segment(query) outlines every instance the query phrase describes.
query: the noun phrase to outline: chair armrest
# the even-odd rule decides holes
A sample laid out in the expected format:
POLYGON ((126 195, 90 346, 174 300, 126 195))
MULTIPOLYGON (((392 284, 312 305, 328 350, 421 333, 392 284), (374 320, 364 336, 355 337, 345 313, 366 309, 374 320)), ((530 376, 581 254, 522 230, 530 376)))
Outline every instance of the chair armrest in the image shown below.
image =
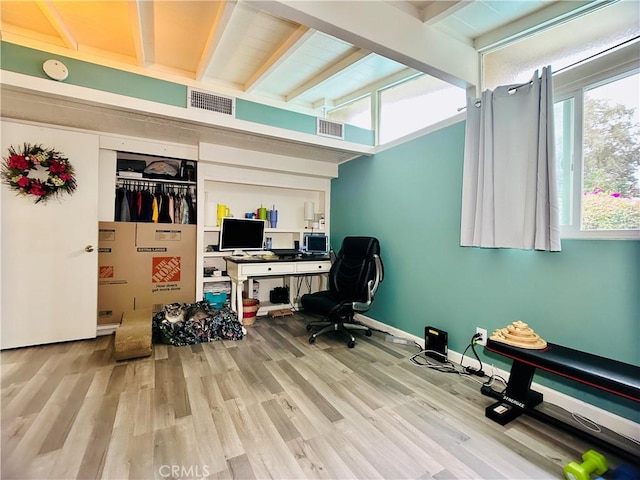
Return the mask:
POLYGON ((377 289, 382 280, 383 274, 383 268, 381 259, 378 255, 374 255, 374 259, 376 270, 375 280, 370 280, 367 284, 367 298, 366 302, 353 302, 352 305, 353 310, 359 312, 363 312, 369 310, 373 302, 374 296, 377 289))
POLYGON ((368 310, 371 306, 373 302, 373 291, 374 280, 370 280, 368 283, 367 294, 367 302, 352 302, 352 309, 357 312, 363 312, 368 310))
POLYGON ((379 255, 374 255, 374 260, 376 268, 376 273, 375 284, 371 287, 372 295, 374 295, 379 285, 383 281, 384 273, 384 269, 382 261, 379 255))

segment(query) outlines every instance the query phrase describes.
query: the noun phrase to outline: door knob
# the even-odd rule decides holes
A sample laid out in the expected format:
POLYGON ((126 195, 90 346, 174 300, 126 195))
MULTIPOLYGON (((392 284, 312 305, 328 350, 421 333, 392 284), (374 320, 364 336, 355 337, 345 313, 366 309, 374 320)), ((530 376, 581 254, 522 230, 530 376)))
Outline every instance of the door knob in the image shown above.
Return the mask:
POLYGON ((94 251, 94 247, 92 245, 88 245, 85 247, 85 251, 90 253, 94 251))

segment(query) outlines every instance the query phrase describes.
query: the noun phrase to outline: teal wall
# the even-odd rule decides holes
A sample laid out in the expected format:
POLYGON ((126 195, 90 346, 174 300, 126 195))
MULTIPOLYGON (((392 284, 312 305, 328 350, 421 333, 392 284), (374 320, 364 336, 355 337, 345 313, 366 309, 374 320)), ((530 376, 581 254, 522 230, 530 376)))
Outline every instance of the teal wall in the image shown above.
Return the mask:
MULTIPOLYGON (((124 71, 20 46, 3 41, 0 45, 0 67, 5 70, 41 78, 48 78, 42 68, 43 61, 53 58, 60 60, 67 66, 69 73, 65 83, 152 101, 177 107, 186 108, 187 86, 124 71)), ((316 133, 316 117, 240 99, 236 99, 236 118, 253 122, 311 134, 316 133)), ((374 146, 374 132, 345 124, 345 141, 374 146)))
MULTIPOLYGON (((501 249, 478 249, 459 246, 464 134, 464 121, 369 157, 362 157, 339 166, 339 177, 331 182, 331 236, 334 250, 338 248, 342 237, 352 234, 374 235, 380 240, 386 275, 369 317, 422 338, 425 326, 430 325, 448 331, 450 349, 462 353, 478 325, 490 331, 521 319, 548 341, 640 366, 640 241, 562 240, 563 251, 558 253, 501 249)), ((554 376, 536 375, 536 381, 636 421, 640 421, 637 404, 554 376)), ((495 354, 481 355, 482 361, 509 370, 511 364, 495 354)))
MULTIPOLYGON (((294 112, 287 112, 287 116, 279 113, 283 111, 275 107, 261 104, 238 98, 236 101, 236 118, 287 129, 312 134, 316 134, 316 127, 317 117, 305 114, 294 112)), ((368 145, 374 145, 375 139, 374 132, 351 125, 345 124, 344 136, 346 140, 356 143, 368 145)))
POLYGON ((82 61, 20 46, 5 42, 0 44, 0 64, 2 69, 35 77, 48 79, 42 68, 44 61, 52 58, 62 61, 67 67, 69 75, 65 83, 157 102, 169 105, 186 108, 187 86, 156 79, 82 61))

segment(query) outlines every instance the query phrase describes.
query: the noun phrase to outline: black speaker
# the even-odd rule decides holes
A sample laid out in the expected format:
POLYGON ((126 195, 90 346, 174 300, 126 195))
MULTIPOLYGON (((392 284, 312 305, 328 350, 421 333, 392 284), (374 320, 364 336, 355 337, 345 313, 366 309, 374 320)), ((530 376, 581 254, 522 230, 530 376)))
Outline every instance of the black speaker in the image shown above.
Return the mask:
POLYGON ((289 304, 289 287, 276 287, 270 291, 269 299, 272 304, 289 304))
POLYGON ((300 248, 300 242, 297 240, 295 240, 294 243, 294 248, 295 250, 299 250, 300 248))

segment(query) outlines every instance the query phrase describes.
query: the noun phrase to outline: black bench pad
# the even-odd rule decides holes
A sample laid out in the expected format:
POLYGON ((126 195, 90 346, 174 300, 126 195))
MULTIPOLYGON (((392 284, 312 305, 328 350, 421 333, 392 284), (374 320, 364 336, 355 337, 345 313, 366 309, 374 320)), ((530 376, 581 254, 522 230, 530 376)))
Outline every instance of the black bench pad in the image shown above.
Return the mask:
POLYGON ((485 348, 490 351, 529 365, 612 393, 635 401, 640 402, 640 367, 550 343, 542 350, 526 349, 512 346, 489 339, 485 348))

